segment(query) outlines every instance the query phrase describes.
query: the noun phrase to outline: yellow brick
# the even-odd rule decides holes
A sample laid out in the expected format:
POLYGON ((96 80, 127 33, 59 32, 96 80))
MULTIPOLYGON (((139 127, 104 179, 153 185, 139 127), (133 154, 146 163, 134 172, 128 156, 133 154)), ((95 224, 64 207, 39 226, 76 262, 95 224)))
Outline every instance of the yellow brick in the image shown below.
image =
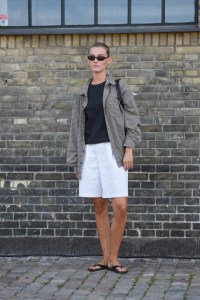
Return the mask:
POLYGON ((193 78, 189 77, 185 77, 181 79, 182 83, 183 83, 187 85, 199 85, 200 83, 200 78, 193 78))
POLYGON ((112 44, 112 35, 110 34, 106 34, 105 37, 105 43, 109 46, 113 45, 112 44))
POLYGON ((56 56, 57 55, 61 55, 62 53, 62 49, 57 47, 58 48, 43 48, 33 49, 34 56, 35 55, 52 55, 56 56))
POLYGON ((175 43, 175 34, 173 33, 168 33, 168 46, 173 46, 175 43))
POLYGON ((47 36, 45 35, 41 35, 40 38, 40 47, 45 48, 47 47, 47 36))
POLYGON ((27 78, 27 72, 17 71, 15 73, 15 78, 18 78, 16 79, 21 78, 25 78, 23 79, 27 78))
POLYGON ((15 79, 17 78, 13 79, 8 79, 7 81, 7 85, 10 86, 32 86, 33 84, 33 82, 32 81, 27 79, 28 78, 22 78, 18 77, 20 78, 15 79))
POLYGON ((126 77, 126 74, 124 70, 112 70, 112 75, 115 77, 119 78, 126 77))
POLYGON ((183 45, 183 34, 181 33, 176 33, 176 37, 175 35, 176 39, 176 45, 181 46, 179 45, 183 45))
POLYGON ((184 59, 184 55, 183 54, 179 54, 175 53, 177 54, 170 54, 170 61, 183 61, 184 59))
POLYGON ((100 42, 104 43, 104 35, 102 34, 97 34, 97 41, 100 42))
POLYGON ((75 55, 77 56, 73 55, 71 56, 70 57, 69 62, 75 63, 79 63, 83 60, 81 60, 81 56, 79 55, 80 56, 75 55))
POLYGON ((88 35, 84 34, 80 36, 80 45, 83 46, 87 46, 87 36, 88 35))
POLYGON ((15 48, 15 36, 9 36, 8 39, 8 48, 15 48))
MULTIPOLYGON (((132 85, 134 86, 129 85, 130 88, 132 92, 136 94, 140 93, 140 86, 138 85, 132 85)), ((147 116, 147 113, 146 114, 147 116)))
POLYGON ((129 78, 126 80, 129 85, 142 85, 140 84, 144 85, 146 83, 145 78, 139 77, 134 77, 136 78, 133 77, 131 78, 129 78))
POLYGON ((14 118, 14 124, 19 125, 23 124, 27 124, 27 118, 14 118))
POLYGON ((0 42, 1 48, 7 48, 7 38, 9 37, 5 36, 1 36, 0 38, 1 44, 0 42))
POLYGON ((181 77, 183 75, 183 71, 179 70, 175 70, 177 71, 170 71, 170 75, 173 77, 181 77))
POLYGON ((23 36, 19 36, 21 35, 17 36, 16 37, 16 48, 22 48, 23 46, 23 36))
POLYGON ((123 70, 128 68, 128 65, 125 63, 117 63, 119 62, 115 63, 114 62, 110 65, 110 69, 122 69, 123 70))
POLYGON ((128 35, 126 34, 121 34, 121 46, 127 46, 128 42, 128 35))
POLYGON ((124 62, 125 60, 125 55, 121 55, 115 54, 113 57, 113 62, 124 62))
POLYGON ((119 46, 120 44, 119 34, 113 34, 113 46, 119 46))
POLYGON ((190 45, 190 40, 191 34, 189 33, 184 33, 183 36, 183 45, 190 45))
POLYGON ((185 70, 184 73, 184 75, 190 77, 194 77, 198 76, 198 72, 199 74, 198 70, 185 70))
POLYGON ((139 49, 141 53, 146 53, 151 54, 149 53, 156 54, 161 54, 174 53, 174 47, 165 47, 167 46, 163 47, 165 46, 161 47, 154 47, 156 46, 152 47, 149 46, 145 47, 138 47, 138 49, 139 49))
POLYGON ((89 46, 90 46, 96 42, 96 35, 94 34, 90 34, 89 37, 89 46))
POLYGON ((191 45, 198 45, 198 33, 196 32, 192 32, 191 35, 191 45))
POLYGON ((166 53, 168 54, 162 53, 157 54, 155 56, 155 60, 158 61, 168 61, 170 56, 170 54, 166 53))
POLYGON ((49 35, 48 38, 48 46, 50 47, 54 47, 55 45, 55 35, 49 35))
POLYGON ((56 38, 56 43, 58 47, 62 47, 63 45, 63 35, 57 35, 56 38))
POLYGON ((129 46, 135 46, 136 44, 136 35, 134 34, 129 34, 128 37, 129 46))
POLYGON ((30 48, 31 46, 31 36, 27 35, 25 35, 24 38, 24 47, 26 48, 30 48))
POLYGON ((165 33, 160 33, 160 46, 166 46, 167 44, 167 34, 165 33))
POLYGON ((144 45, 144 34, 137 34, 136 38, 137 40, 137 45, 144 45))
POLYGON ((14 48, 16 49, 8 49, 6 52, 6 53, 8 56, 21 57, 25 57, 27 54, 27 50, 25 49, 20 49, 14 48))
POLYGON ((72 45, 72 35, 68 35, 70 34, 64 36, 66 37, 64 38, 65 42, 65 47, 71 47, 72 45))
POLYGON ((78 47, 80 44, 80 35, 78 34, 74 34, 72 38, 73 47, 78 47))
POLYGON ((151 45, 152 43, 152 37, 151 33, 146 33, 144 36, 145 41, 145 45, 151 45))
POLYGON ((152 38, 153 44, 154 46, 158 46, 159 44, 159 34, 157 33, 153 33, 153 37, 152 38))
POLYGON ((43 86, 47 86, 45 85, 50 86, 52 85, 53 86, 58 86, 59 84, 59 80, 48 78, 44 79, 41 79, 40 81, 40 85, 43 86))
POLYGON ((193 53, 195 54, 200 53, 200 46, 190 46, 192 47, 186 46, 188 47, 176 47, 176 52, 179 53, 184 53, 189 54, 193 53))
POLYGON ((1 49, 0 52, 0 57, 1 57, 5 56, 7 52, 4 51, 6 50, 1 49))
POLYGON ((39 36, 37 35, 33 35, 32 38, 32 47, 34 48, 38 48, 39 46, 39 36))

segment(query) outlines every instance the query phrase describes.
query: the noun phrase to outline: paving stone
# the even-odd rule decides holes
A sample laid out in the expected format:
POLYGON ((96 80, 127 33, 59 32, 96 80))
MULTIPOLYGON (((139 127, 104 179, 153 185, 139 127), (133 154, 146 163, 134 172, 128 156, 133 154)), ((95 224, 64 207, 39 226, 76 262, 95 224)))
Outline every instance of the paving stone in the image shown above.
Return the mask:
MULTIPOLYGON (((92 273, 86 269, 93 259, 86 257, 75 258, 69 257, 19 257, 14 257, 10 258, 4 257, 0 259, 2 266, 0 280, 0 300, 22 300, 26 299, 30 300, 34 299, 41 300, 110 300, 114 299, 127 300, 180 300, 184 299, 191 300, 199 300, 200 290, 200 259, 193 260, 187 259, 178 260, 160 259, 123 259, 123 264, 129 268, 129 273, 122 275, 104 270, 92 273)), ((95 257, 94 262, 100 258, 95 257)))

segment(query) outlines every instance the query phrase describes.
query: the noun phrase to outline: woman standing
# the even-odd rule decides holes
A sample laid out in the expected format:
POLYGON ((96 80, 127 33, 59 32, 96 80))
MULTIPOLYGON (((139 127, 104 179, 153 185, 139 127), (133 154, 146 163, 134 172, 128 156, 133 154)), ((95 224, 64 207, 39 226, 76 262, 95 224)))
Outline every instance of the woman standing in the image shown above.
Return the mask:
POLYGON ((120 247, 125 227, 126 220, 128 189, 128 170, 133 168, 133 150, 135 146, 141 139, 140 122, 137 108, 132 93, 128 87, 124 82, 120 81, 120 88, 123 100, 124 107, 121 106, 117 95, 115 79, 107 74, 106 69, 108 64, 112 62, 109 47, 103 43, 95 43, 90 49, 88 56, 88 63, 92 73, 92 79, 90 79, 86 86, 82 87, 76 95, 73 107, 67 161, 68 165, 74 168, 76 175, 79 180, 79 197, 91 197, 94 205, 97 229, 103 254, 103 256, 99 263, 89 266, 88 270, 92 272, 107 269, 119 273, 126 273, 127 269, 120 264, 118 257, 120 247), (111 226, 110 225, 108 213, 108 199, 112 199, 113 215, 111 226))

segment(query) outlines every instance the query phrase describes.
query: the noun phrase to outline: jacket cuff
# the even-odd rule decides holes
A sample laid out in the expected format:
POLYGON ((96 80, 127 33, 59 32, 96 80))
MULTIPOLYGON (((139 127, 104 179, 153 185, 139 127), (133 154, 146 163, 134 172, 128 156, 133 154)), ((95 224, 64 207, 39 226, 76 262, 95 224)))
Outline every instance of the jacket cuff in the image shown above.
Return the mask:
POLYGON ((136 145, 136 143, 134 143, 134 142, 130 140, 126 140, 124 144, 124 147, 128 147, 134 149, 136 145))

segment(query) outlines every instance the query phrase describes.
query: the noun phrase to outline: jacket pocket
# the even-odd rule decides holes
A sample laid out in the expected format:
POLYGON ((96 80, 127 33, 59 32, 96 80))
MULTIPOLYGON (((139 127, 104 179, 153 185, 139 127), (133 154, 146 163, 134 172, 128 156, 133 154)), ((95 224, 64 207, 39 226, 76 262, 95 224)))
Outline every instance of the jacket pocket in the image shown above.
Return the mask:
POLYGON ((118 98, 110 98, 107 104, 108 106, 108 111, 111 116, 115 117, 119 117, 121 114, 121 110, 119 100, 118 98))

